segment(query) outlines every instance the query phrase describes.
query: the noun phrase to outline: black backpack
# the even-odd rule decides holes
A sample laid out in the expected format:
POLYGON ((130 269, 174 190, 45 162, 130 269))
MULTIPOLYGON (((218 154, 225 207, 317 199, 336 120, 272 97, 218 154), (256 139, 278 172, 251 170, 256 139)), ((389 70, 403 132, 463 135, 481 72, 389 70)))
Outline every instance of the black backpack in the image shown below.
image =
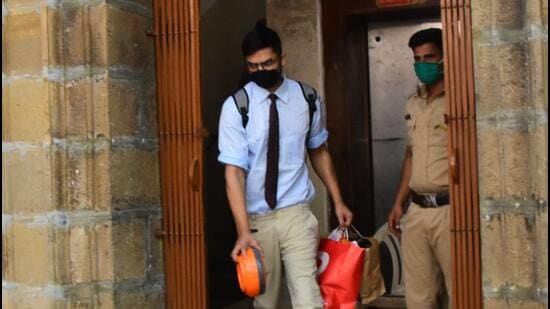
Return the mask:
MULTIPOLYGON (((241 115, 243 126, 245 129, 249 119, 248 114, 249 100, 247 92, 244 88, 240 88, 239 90, 232 95, 237 109, 241 115)), ((309 136, 309 132, 311 129, 312 122, 314 113, 317 109, 315 103, 317 99, 317 93, 313 87, 301 82, 297 82, 299 84, 305 99, 308 104, 309 112, 309 121, 308 138, 309 136)))

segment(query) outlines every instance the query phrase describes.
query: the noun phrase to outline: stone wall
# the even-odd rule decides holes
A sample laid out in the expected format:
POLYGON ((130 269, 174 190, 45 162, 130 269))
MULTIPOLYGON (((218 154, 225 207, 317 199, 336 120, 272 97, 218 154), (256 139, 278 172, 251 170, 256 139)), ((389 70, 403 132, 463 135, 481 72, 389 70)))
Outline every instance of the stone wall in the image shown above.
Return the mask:
POLYGON ((477 107, 479 187, 481 215, 482 261, 482 280, 485 308, 542 308, 547 304, 548 217, 548 109, 547 83, 548 79, 547 62, 548 0, 477 0, 472 2, 476 101, 477 107))
POLYGON ((59 307, 114 308, 157 308, 163 306, 164 285, 162 247, 153 232, 160 226, 160 195, 156 117, 153 39, 146 36, 146 28, 153 22, 150 1, 102 0, 64 1, 2 0, 2 237, 3 244, 2 308, 55 308, 59 307))

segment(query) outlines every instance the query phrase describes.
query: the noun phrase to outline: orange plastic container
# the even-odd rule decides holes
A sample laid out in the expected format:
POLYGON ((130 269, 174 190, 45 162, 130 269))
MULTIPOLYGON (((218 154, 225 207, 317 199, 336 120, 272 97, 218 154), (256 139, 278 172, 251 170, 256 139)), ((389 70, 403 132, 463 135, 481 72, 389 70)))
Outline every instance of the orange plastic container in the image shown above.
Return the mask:
POLYGON ((240 288, 243 292, 245 294, 250 297, 254 297, 262 294, 265 290, 265 271, 263 258, 257 249, 249 247, 246 251, 245 255, 239 255, 237 258, 237 262, 236 266, 238 279, 240 288))

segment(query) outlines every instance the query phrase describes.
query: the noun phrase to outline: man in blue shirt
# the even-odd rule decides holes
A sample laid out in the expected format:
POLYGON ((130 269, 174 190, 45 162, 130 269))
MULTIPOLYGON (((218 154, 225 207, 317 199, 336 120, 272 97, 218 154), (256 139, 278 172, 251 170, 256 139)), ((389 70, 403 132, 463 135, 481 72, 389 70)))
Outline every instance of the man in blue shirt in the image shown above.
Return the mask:
POLYGON ((318 244, 318 222, 308 207, 314 195, 314 188, 309 178, 306 159, 308 153, 313 168, 325 185, 335 205, 335 213, 341 226, 348 226, 354 216, 342 200, 331 158, 326 146, 328 135, 325 125, 325 106, 318 97, 311 125, 309 109, 299 83, 283 76, 282 71, 285 64, 285 59, 278 34, 264 25, 258 25, 243 39, 242 48, 250 81, 244 87, 249 100, 248 120, 245 124, 232 96, 223 103, 219 126, 219 161, 225 164, 226 191, 239 236, 230 255, 236 261, 238 254, 244 254, 247 247, 258 248, 264 256, 267 270, 266 292, 254 299, 255 308, 278 308, 282 269, 284 268, 293 308, 322 308, 323 304, 315 275, 318 244))

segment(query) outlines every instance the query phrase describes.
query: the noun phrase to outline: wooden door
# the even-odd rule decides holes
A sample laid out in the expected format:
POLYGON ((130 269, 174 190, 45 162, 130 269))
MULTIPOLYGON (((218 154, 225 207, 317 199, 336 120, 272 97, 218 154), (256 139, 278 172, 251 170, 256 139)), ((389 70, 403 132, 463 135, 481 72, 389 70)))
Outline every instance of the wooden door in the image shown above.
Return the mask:
POLYGON ((453 308, 482 308, 480 235, 477 161, 476 116, 475 109, 473 63, 472 56, 471 13, 469 0, 443 0, 441 5, 444 36, 444 64, 446 75, 445 86, 448 111, 447 119, 449 130, 449 151, 451 210, 451 243, 453 284, 452 291, 453 308))
POLYGON ((207 308, 206 266, 203 203, 203 151, 202 140, 205 136, 201 121, 199 25, 199 13, 198 0, 153 0, 154 26, 157 78, 157 97, 159 120, 159 130, 163 223, 160 235, 163 239, 165 262, 166 294, 166 304, 168 308, 207 308))

